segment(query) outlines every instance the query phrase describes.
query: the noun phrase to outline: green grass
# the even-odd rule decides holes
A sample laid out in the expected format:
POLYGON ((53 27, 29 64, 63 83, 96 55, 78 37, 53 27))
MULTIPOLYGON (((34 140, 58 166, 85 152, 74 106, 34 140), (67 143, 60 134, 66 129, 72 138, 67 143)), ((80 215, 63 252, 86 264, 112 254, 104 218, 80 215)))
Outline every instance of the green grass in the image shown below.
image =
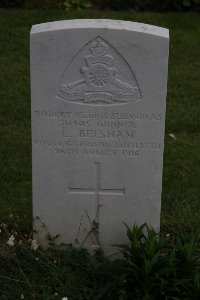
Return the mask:
POLYGON ((7 300, 20 299, 21 295, 23 295, 24 299, 33 300, 50 300, 61 299, 67 296, 69 300, 88 299, 92 300, 95 299, 96 295, 100 293, 100 289, 103 285, 103 277, 102 282, 98 282, 99 278, 95 278, 95 269, 90 257, 84 249, 77 250, 73 249, 62 250, 58 251, 54 250, 49 250, 48 252, 40 251, 34 251, 29 248, 22 246, 17 246, 14 251, 10 250, 6 257, 2 257, 0 262, 1 268, 4 264, 4 270, 1 271, 0 282, 1 289, 0 300, 7 300), (12 254, 15 250, 15 255, 12 254))
POLYGON ((200 176, 200 87, 199 80, 200 58, 200 46, 199 42, 200 30, 200 19, 198 14, 192 13, 168 13, 164 14, 156 13, 112 12, 105 11, 83 12, 68 13, 61 10, 6 10, 0 9, 0 99, 1 103, 0 132, 1 139, 0 148, 0 168, 1 172, 0 179, 0 220, 6 221, 10 213, 21 216, 27 215, 31 225, 31 146, 30 101, 29 54, 29 32, 33 24, 63 19, 80 18, 105 18, 128 20, 152 24, 169 28, 170 32, 170 51, 166 127, 162 203, 162 228, 174 223, 182 225, 191 230, 199 229, 200 221, 198 214, 200 206, 200 186, 199 182, 200 176), (173 140, 169 135, 171 133, 175 134, 177 140, 173 140))
POLYGON ((64 249, 57 247, 52 240, 51 247, 46 251, 39 247, 32 249, 33 241, 29 240, 29 236, 21 235, 20 229, 16 227, 15 219, 11 218, 12 226, 1 225, 0 244, 0 300, 26 299, 31 300, 52 300, 56 299, 83 300, 184 300, 200 300, 200 255, 198 238, 191 234, 184 234, 180 231, 174 231, 166 236, 156 234, 154 230, 145 225, 139 226, 127 227, 127 234, 129 241, 126 245, 119 245, 124 258, 109 262, 100 255, 91 257, 85 249, 75 249, 70 246, 64 249), (12 232, 14 240, 14 245, 6 246, 6 242, 12 232))

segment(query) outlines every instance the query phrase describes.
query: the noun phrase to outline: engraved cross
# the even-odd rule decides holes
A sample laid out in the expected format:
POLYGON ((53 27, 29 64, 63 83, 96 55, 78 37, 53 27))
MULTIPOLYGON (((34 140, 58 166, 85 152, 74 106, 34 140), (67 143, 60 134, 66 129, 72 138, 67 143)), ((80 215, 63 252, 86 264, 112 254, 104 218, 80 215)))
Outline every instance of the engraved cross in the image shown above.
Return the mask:
POLYGON ((108 188, 110 189, 104 189, 100 188, 100 163, 95 162, 93 165, 94 169, 94 179, 93 188, 82 188, 68 187, 69 193, 76 194, 92 194, 95 196, 95 200, 98 207, 97 208, 99 207, 99 195, 120 195, 124 197, 125 193, 125 188, 118 188, 114 189, 108 188))

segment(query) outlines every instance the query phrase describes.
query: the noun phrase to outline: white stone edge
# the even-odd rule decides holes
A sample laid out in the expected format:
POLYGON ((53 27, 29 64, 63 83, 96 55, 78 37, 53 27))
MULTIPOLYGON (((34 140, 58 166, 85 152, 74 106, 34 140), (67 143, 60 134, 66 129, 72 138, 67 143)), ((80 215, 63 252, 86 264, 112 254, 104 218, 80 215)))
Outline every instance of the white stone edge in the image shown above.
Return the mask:
POLYGON ((50 22, 46 23, 38 24, 32 26, 30 34, 32 35, 45 32, 52 31, 60 30, 77 29, 108 29, 121 30, 132 31, 159 36, 165 38, 169 38, 169 30, 165 28, 136 22, 116 20, 104 19, 74 19, 72 20, 67 20, 50 22))

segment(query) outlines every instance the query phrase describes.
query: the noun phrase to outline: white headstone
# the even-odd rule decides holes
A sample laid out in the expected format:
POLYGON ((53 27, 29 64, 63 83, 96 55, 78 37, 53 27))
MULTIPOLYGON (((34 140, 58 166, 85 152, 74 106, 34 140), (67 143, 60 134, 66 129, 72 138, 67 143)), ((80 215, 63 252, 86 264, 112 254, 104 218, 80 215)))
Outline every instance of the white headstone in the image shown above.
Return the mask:
POLYGON ((32 157, 33 179, 33 213, 39 241, 44 246, 47 242, 47 230, 53 236, 59 234, 58 243, 72 243, 92 250, 101 247, 106 255, 112 255, 116 250, 112 245, 126 242, 124 222, 129 225, 147 223, 158 231, 160 224, 160 217, 164 139, 165 113, 167 82, 169 36, 167 29, 144 24, 123 21, 101 20, 72 20, 33 25, 31 32, 31 81, 32 103, 32 157))

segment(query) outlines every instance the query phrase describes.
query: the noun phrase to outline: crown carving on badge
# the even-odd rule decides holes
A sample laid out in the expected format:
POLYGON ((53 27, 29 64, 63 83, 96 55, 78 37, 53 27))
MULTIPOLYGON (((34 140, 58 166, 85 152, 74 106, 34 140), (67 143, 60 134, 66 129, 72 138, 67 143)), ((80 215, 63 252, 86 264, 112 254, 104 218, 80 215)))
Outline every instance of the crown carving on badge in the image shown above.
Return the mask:
POLYGON ((109 53, 109 49, 105 43, 99 38, 97 38, 97 40, 91 44, 90 48, 94 56, 95 55, 104 55, 109 53))
POLYGON ((92 53, 92 55, 89 55, 85 57, 86 62, 88 66, 89 66, 96 63, 102 63, 109 66, 110 64, 111 66, 113 58, 110 54, 110 50, 108 46, 99 38, 97 38, 97 40, 91 44, 90 49, 92 53))

